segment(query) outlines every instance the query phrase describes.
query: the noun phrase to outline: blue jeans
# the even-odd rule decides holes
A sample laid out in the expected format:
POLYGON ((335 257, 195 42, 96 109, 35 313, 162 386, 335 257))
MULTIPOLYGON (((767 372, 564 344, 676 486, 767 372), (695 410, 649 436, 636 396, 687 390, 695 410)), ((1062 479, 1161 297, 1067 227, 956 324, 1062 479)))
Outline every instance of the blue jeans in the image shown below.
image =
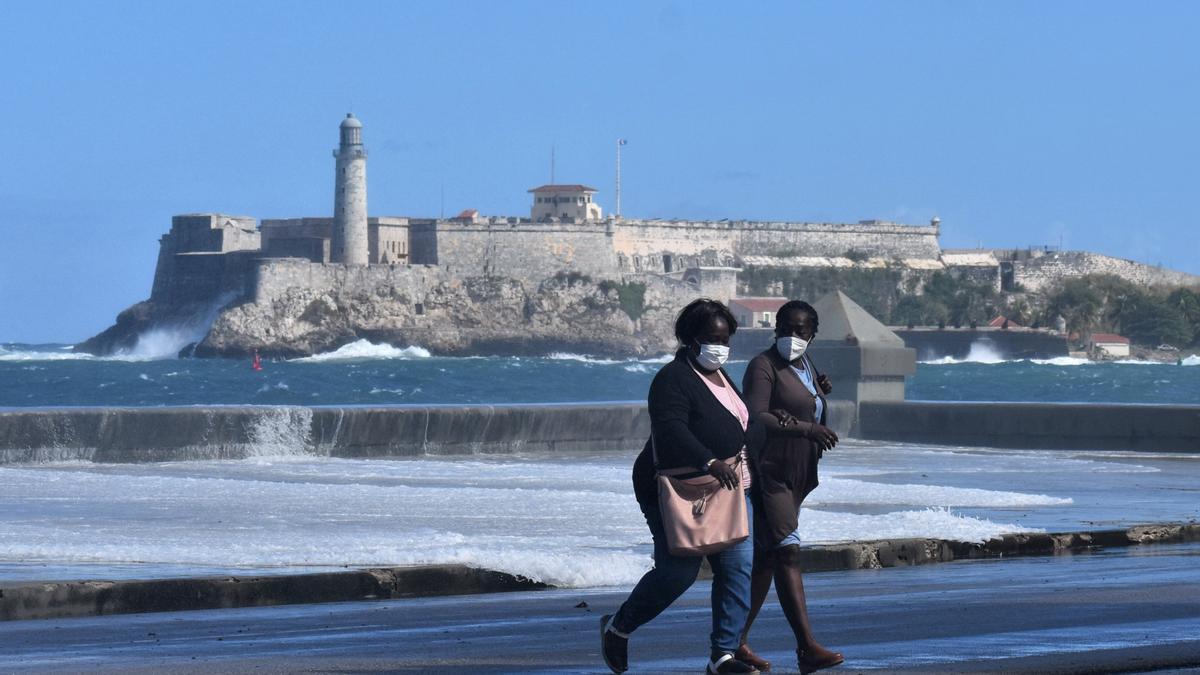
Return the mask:
MULTIPOLYGON (((642 509, 654 541, 654 567, 645 574, 613 617, 612 626, 621 633, 630 633, 659 615, 693 584, 701 568, 702 556, 675 556, 670 553, 660 513, 656 504, 647 509, 642 509)), ((712 650, 731 653, 739 647, 741 633, 749 613, 751 576, 753 561, 753 535, 743 542, 707 557, 713 571, 712 594, 712 630, 710 637, 712 650)), ((752 506, 747 495, 747 512, 753 524, 752 506)))

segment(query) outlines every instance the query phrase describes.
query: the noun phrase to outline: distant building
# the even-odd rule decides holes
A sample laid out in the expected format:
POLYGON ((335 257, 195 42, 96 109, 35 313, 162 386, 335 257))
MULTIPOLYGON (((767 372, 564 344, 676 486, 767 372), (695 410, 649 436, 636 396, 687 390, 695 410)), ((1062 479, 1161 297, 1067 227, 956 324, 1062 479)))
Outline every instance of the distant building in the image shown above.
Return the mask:
POLYGON ((774 327, 774 316, 781 306, 787 302, 787 298, 732 298, 729 307, 740 327, 754 328, 769 327, 774 327))
POLYGON ((1106 356, 1119 357, 1126 357, 1130 356, 1130 340, 1126 337, 1114 334, 1104 333, 1095 333, 1091 335, 1091 350, 1106 356))
POLYGON ((552 218, 575 222, 602 220, 601 206, 593 202, 593 195, 597 193, 597 189, 575 183, 574 185, 545 185, 528 190, 535 196, 531 208, 531 220, 535 222, 546 222, 552 218))
POLYGON ((1009 329, 1023 328, 1022 325, 1002 315, 999 315, 988 322, 988 326, 992 328, 1009 329))

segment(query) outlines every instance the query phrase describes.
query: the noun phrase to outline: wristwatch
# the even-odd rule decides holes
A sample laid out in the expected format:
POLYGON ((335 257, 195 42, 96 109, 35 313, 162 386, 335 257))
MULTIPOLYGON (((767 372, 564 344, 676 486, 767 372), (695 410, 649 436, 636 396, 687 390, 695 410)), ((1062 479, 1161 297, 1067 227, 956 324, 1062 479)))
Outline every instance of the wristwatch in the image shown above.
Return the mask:
POLYGON ((708 471, 714 463, 718 461, 715 457, 707 462, 706 462, 703 468, 704 471, 708 471))

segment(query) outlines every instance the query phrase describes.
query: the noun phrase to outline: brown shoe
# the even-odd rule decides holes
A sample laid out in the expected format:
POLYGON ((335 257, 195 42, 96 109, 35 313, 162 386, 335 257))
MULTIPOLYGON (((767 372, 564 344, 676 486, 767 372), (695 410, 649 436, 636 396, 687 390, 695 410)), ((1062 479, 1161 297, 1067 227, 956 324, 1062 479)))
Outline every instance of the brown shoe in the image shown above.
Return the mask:
POLYGON ((771 663, 755 654, 746 643, 740 644, 735 654, 735 659, 751 665, 761 671, 769 671, 771 667, 771 663))
POLYGON ((844 661, 844 656, 840 653, 828 650, 823 647, 818 646, 807 650, 803 649, 797 650, 798 666, 802 675, 841 665, 844 661))

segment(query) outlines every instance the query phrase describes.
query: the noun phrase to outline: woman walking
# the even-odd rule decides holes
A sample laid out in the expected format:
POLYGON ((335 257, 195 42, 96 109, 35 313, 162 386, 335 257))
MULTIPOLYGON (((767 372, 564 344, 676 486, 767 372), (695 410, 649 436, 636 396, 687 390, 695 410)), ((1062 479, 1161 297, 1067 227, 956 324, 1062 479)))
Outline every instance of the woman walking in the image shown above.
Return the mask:
POLYGON ((750 627, 763 603, 774 578, 778 599, 797 640, 798 665, 803 674, 842 664, 842 654, 828 650, 815 640, 808 615, 800 563, 799 509, 805 497, 818 485, 817 464, 824 451, 835 446, 839 438, 826 424, 825 396, 833 390, 827 376, 819 374, 806 352, 818 329, 818 313, 806 302, 795 300, 785 303, 776 314, 775 345, 750 361, 742 382, 751 417, 765 427, 767 438, 758 466, 758 504, 755 527, 755 555, 752 588, 752 605, 736 657, 765 670, 771 665, 755 655, 746 643, 750 627))
MULTIPOLYGON (((680 346, 673 361, 665 365, 654 378, 648 396, 651 437, 633 465, 634 493, 652 535, 654 547, 654 567, 645 574, 615 614, 601 617, 601 650, 606 663, 615 674, 627 670, 629 635, 661 613, 691 586, 698 574, 703 556, 671 553, 659 504, 657 472, 681 478, 711 476, 724 490, 742 488, 749 494, 752 459, 746 454, 749 413, 740 395, 722 368, 728 356, 729 337, 737 330, 737 322, 724 304, 703 298, 688 304, 675 321, 675 334, 680 346)), ((711 650, 707 673, 758 673, 757 669, 734 658, 749 613, 753 541, 751 537, 707 557, 713 572, 711 650)), ((750 499, 746 497, 747 516, 751 513, 750 499)))

